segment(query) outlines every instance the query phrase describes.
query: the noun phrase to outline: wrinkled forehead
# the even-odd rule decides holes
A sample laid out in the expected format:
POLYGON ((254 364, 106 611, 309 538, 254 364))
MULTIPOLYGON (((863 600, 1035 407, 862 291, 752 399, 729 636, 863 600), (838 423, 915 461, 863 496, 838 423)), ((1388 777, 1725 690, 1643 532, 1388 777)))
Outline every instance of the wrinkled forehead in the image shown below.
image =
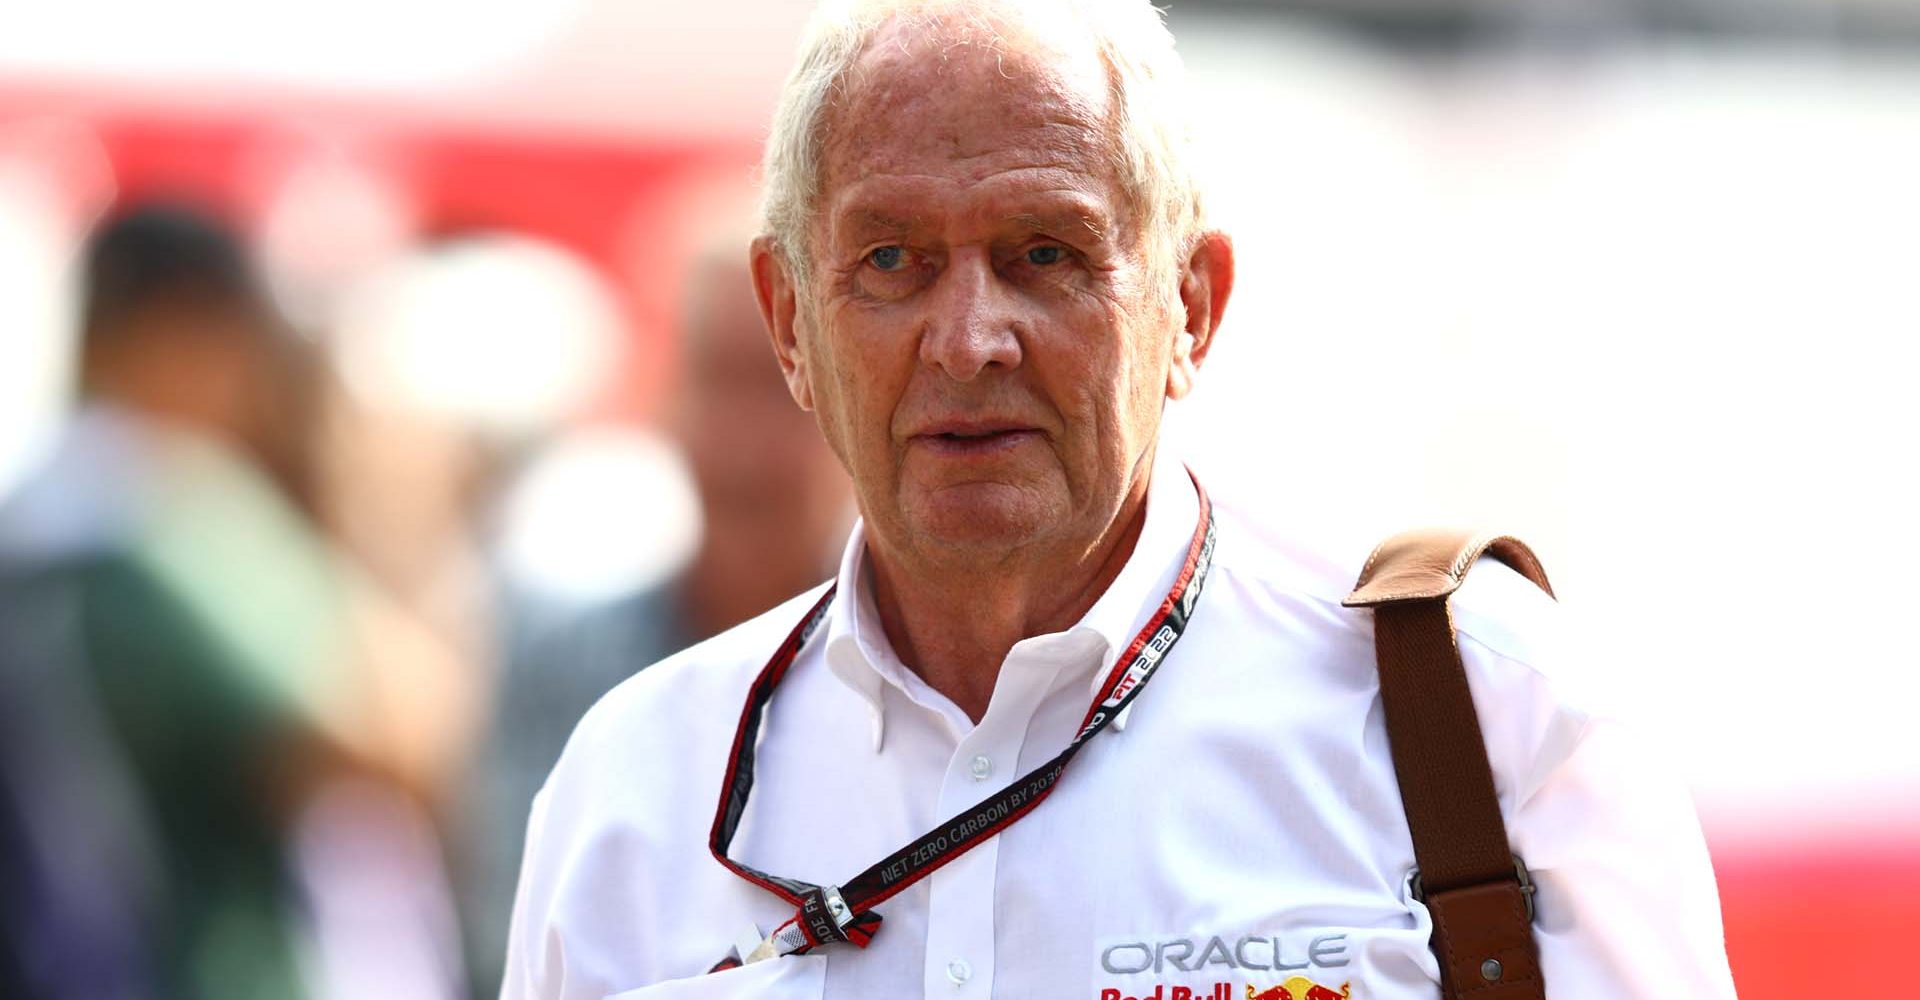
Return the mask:
POLYGON ((906 172, 940 163, 991 158, 995 152, 1010 149, 1050 151, 1092 167, 1109 162, 1113 136, 1111 75, 1087 29, 1069 20, 948 13, 899 13, 879 29, 842 82, 825 117, 823 193, 831 203, 833 189, 874 172, 906 172))

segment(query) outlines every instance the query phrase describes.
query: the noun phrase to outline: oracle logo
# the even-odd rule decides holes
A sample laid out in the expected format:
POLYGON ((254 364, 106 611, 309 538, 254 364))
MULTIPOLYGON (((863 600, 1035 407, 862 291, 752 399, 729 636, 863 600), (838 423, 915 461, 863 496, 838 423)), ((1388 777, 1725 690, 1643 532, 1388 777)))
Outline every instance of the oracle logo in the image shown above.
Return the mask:
POLYGON ((1169 968, 1181 972, 1197 972, 1215 968, 1234 970, 1293 971, 1312 967, 1333 968, 1349 965, 1346 932, 1314 936, 1303 946, 1296 941, 1290 946, 1279 936, 1245 935, 1231 942, 1217 935, 1206 939, 1180 938, 1151 942, 1145 941, 1123 942, 1106 947, 1101 954, 1101 967, 1110 974, 1129 975, 1150 972, 1159 975, 1169 968))

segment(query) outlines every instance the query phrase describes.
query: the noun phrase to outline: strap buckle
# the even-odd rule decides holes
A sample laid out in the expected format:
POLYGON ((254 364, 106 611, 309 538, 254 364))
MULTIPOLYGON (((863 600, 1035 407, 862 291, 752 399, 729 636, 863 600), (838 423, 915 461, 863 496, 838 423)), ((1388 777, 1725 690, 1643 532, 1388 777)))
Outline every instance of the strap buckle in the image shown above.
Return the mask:
MULTIPOLYGON (((1515 853, 1512 857, 1514 865, 1515 877, 1524 898, 1529 924, 1536 919, 1536 909, 1535 898, 1537 887, 1532 880, 1522 858, 1515 853)), ((1410 893, 1415 900, 1426 904, 1426 892, 1419 868, 1417 866, 1410 871, 1410 893)))

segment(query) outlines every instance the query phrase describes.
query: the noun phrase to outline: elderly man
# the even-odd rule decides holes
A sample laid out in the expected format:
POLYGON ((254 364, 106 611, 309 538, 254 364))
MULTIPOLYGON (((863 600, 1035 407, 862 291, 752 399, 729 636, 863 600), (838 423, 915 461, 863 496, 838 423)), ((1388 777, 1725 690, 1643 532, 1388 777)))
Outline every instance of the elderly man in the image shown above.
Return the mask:
MULTIPOLYGON (((1235 279, 1232 243, 1204 224, 1182 141, 1184 104, 1172 41, 1145 0, 874 0, 830 5, 814 18, 767 151, 766 233, 752 248, 755 288, 792 396, 811 412, 851 477, 861 514, 834 582, 648 670, 609 694, 581 724, 535 805, 508 957, 507 997, 729 997, 1434 998, 1440 990, 1430 915, 1410 877, 1415 855, 1383 729, 1370 617, 1339 604, 1356 570, 1268 540, 1276 534, 1218 506, 1157 439, 1164 405, 1187 394, 1211 346, 1235 279)), ((1455 599, 1455 618, 1507 829, 1537 884, 1539 960, 1555 997, 1732 997, 1710 867, 1687 799, 1578 688, 1552 643, 1552 603, 1514 574, 1488 565, 1455 599)))

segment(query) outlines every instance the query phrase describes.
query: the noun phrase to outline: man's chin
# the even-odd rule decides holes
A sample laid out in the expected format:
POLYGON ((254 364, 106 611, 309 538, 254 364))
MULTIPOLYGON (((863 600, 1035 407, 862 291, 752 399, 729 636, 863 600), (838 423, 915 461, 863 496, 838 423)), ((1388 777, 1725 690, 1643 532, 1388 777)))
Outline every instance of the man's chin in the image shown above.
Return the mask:
POLYGON ((1001 483, 970 483, 945 487, 931 492, 908 506, 906 520, 915 546, 943 553, 950 557, 964 557, 974 554, 988 559, 1024 545, 1048 533, 1058 520, 1062 505, 1053 497, 1033 488, 1001 483))

